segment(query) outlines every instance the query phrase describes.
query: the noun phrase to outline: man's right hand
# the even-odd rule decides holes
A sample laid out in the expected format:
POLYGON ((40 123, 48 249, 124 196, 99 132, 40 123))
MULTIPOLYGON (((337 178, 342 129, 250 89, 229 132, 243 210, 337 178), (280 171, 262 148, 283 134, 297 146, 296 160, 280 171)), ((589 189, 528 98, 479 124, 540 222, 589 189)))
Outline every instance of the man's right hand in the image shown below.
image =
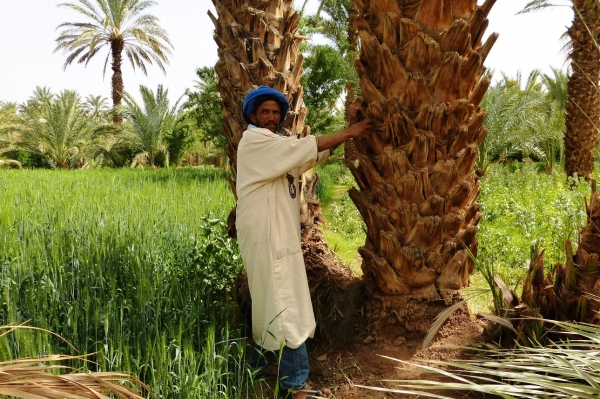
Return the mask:
POLYGON ((361 121, 353 124, 346 129, 348 132, 348 138, 357 138, 372 133, 373 129, 373 125, 371 119, 365 119, 361 121))
POLYGON ((343 130, 329 135, 317 137, 317 142, 318 152, 323 151, 328 149, 335 148, 350 138, 357 138, 372 133, 373 129, 373 124, 371 119, 366 119, 356 123, 343 130))

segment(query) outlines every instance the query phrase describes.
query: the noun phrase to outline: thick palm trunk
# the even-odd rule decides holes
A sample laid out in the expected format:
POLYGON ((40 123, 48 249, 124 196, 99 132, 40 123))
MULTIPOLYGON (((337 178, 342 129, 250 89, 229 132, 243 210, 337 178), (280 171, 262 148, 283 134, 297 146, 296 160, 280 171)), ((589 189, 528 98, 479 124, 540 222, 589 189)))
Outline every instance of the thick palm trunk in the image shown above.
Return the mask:
MULTIPOLYGON (((297 52, 304 37, 298 34, 299 15, 293 8, 293 0, 266 1, 262 0, 213 0, 218 17, 208 12, 215 26, 214 38, 218 46, 219 60, 215 66, 219 81, 217 87, 221 95, 225 125, 222 130, 228 141, 227 153, 234 179, 236 174, 238 144, 247 125, 243 119, 241 111, 244 97, 251 90, 260 85, 273 87, 285 95, 290 103, 290 110, 283 125, 284 133, 305 136, 310 133, 310 128, 304 124, 308 109, 302 105, 303 89, 300 84, 303 57, 297 52)), ((323 239, 323 234, 319 224, 323 221, 320 204, 316 195, 316 177, 303 176, 301 217, 302 229, 302 246, 318 324, 321 318, 328 319, 335 304, 326 296, 338 287, 323 290, 319 287, 334 280, 332 273, 351 274, 339 264, 323 239)), ((235 196, 235 180, 230 178, 230 184, 235 196)), ((233 227, 234 217, 229 217, 229 228, 233 227)))
POLYGON ((111 67, 113 72, 112 79, 112 83, 111 87, 112 91, 113 109, 116 111, 113 116, 113 123, 122 123, 123 119, 120 113, 120 109, 122 102, 122 98, 124 87, 122 73, 122 53, 124 46, 123 40, 112 40, 111 45, 112 64, 111 67))
POLYGON ((600 92, 598 86, 598 82, 600 74, 600 52, 598 40, 600 36, 600 3, 596 0, 573 0, 574 18, 572 26, 568 30, 572 47, 570 55, 572 74, 569 79, 567 90, 565 148, 565 166, 567 175, 590 178, 594 167, 594 158, 593 154, 598 142, 598 133, 600 110, 600 92))
POLYGON ((359 188, 350 190, 350 195, 368 226, 366 243, 360 250, 367 291, 372 299, 370 307, 376 324, 400 323, 408 330, 426 331, 433 315, 431 302, 443 300, 448 305, 467 286, 474 264, 470 254, 477 255, 476 225, 481 217, 476 199, 480 189, 473 171, 478 149, 488 130, 483 124, 486 114, 479 104, 492 79, 485 74, 483 63, 497 37, 492 34, 483 45, 481 39, 488 24, 487 16, 496 0, 488 0, 480 7, 472 0, 354 0, 359 11, 356 23, 361 39, 360 59, 356 63, 363 95, 362 107, 366 116, 376 121, 376 133, 367 138, 356 140, 359 164, 351 168, 359 188))

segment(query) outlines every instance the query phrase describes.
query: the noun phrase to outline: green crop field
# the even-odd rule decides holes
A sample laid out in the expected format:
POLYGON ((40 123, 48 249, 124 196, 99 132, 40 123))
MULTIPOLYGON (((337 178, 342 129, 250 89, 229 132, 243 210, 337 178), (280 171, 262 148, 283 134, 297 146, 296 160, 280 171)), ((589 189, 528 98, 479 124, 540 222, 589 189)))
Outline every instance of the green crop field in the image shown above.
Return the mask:
POLYGON ((172 170, 155 171, 123 170, 46 171, 42 170, 4 171, 0 174, 0 275, 1 292, 0 325, 21 324, 47 329, 61 336, 65 341, 42 331, 18 330, 0 338, 0 358, 7 359, 53 353, 75 354, 96 353, 89 358, 97 364, 75 365, 86 369, 132 371, 148 384, 156 396, 164 398, 241 397, 244 374, 243 359, 245 331, 236 323, 230 302, 232 281, 242 267, 236 244, 225 236, 223 221, 235 202, 222 171, 209 169, 172 170))
MULTIPOLYGON (((246 327, 234 302, 233 283, 242 266, 236 243, 225 235, 224 219, 235 203, 222 169, 111 170, 107 169, 64 171, 34 170, 4 170, 0 172, 0 280, 1 290, 0 325, 25 325, 46 329, 57 334, 23 328, 0 337, 0 360, 54 353, 71 354, 89 353, 93 363, 76 362, 73 367, 92 370, 118 370, 134 372, 160 398, 249 397, 255 380, 245 367, 246 327)), ((478 267, 472 278, 474 287, 486 287, 478 269, 491 268, 514 287, 525 274, 530 246, 539 239, 549 267, 564 259, 564 242, 568 236, 576 244, 578 228, 585 222, 584 197, 590 191, 584 182, 567 187, 565 175, 538 172, 534 164, 495 165, 481 181, 482 219, 480 223, 478 267)), ((321 177, 320 193, 327 218, 325 233, 339 256, 361 274, 355 249, 365 242, 361 219, 345 191, 353 184, 347 170, 334 164, 317 169, 321 177)), ((488 299, 472 305, 478 311, 487 311, 488 299)))

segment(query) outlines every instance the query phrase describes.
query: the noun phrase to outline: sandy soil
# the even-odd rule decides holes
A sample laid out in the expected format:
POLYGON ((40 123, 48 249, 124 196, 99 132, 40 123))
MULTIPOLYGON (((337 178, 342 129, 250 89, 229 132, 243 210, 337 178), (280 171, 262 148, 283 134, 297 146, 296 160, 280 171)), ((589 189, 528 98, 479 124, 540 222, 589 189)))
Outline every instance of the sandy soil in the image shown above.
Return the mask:
MULTIPOLYGON (((450 360, 468 357, 468 353, 460 347, 479 340, 483 332, 481 325, 467 314, 462 313, 453 315, 440 331, 432 344, 427 349, 422 349, 422 340, 393 336, 371 341, 370 336, 342 350, 328 350, 324 345, 312 347, 309 340, 309 352, 311 364, 311 374, 310 379, 314 384, 330 388, 335 399, 358 398, 371 398, 376 399, 417 397, 395 393, 383 392, 361 387, 366 386, 377 388, 386 388, 401 389, 401 384, 392 382, 389 380, 435 379, 431 374, 424 374, 408 371, 404 365, 392 359, 398 359, 417 364, 424 364, 424 360, 450 360)), ((274 398, 272 389, 277 378, 268 378, 260 383, 259 389, 262 393, 257 397, 274 398)), ((456 398, 465 398, 467 394, 445 391, 444 395, 456 398)), ((355 333, 349 330, 349 334, 355 333)))

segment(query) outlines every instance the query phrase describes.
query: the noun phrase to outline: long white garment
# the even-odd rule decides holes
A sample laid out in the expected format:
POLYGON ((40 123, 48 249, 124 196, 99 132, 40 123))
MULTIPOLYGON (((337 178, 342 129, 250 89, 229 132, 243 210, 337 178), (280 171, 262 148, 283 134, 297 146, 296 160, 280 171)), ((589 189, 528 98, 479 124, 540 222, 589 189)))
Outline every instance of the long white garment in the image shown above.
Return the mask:
POLYGON ((252 301, 252 312, 253 338, 257 344, 268 350, 279 350, 283 345, 296 349, 308 338, 313 336, 316 325, 314 317, 301 247, 299 200, 300 196, 299 177, 303 173, 329 157, 330 151, 317 152, 317 141, 314 135, 299 139, 277 135, 268 130, 251 125, 244 133, 238 147, 237 158, 237 178, 236 189, 238 197, 236 221, 237 237, 247 273, 252 301))

